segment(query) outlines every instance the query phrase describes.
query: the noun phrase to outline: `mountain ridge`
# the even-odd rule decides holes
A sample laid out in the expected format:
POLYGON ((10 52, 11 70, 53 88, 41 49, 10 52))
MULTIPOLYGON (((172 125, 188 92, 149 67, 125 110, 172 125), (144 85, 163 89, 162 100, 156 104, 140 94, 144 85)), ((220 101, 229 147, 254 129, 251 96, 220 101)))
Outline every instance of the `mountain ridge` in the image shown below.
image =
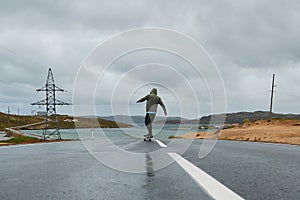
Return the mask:
MULTIPOLYGON (((243 123, 244 120, 247 120, 254 121, 252 120, 270 119, 270 113, 267 111, 256 111, 252 112, 242 111, 240 112, 229 113, 223 114, 215 114, 204 116, 200 118, 196 119, 188 119, 181 117, 165 117, 157 116, 155 119, 154 123, 159 124, 177 124, 181 123, 186 124, 210 124, 211 119, 212 115, 216 121, 223 121, 224 116, 225 114, 225 124, 243 123)), ((128 124, 143 124, 144 122, 144 116, 134 116, 120 115, 116 115, 114 116, 99 116, 100 118, 108 120, 115 121, 128 124)), ((300 119, 300 114, 288 114, 276 113, 272 113, 272 118, 289 119, 300 119)))

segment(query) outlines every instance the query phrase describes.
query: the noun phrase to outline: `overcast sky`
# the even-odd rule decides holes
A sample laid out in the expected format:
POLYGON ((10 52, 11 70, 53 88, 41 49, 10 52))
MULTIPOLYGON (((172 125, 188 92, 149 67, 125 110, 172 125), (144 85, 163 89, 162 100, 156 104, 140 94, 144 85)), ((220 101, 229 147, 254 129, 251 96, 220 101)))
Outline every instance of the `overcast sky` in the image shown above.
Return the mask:
MULTIPOLYGON (((269 110, 272 73, 276 74, 276 88, 273 111, 283 113, 300 113, 299 101, 300 97, 300 3, 296 0, 252 0, 246 1, 230 0, 150 1, 46 1, 9 1, 1 0, 0 5, 0 112, 7 112, 8 105, 12 113, 17 113, 19 108, 20 114, 30 114, 32 109, 44 110, 38 107, 34 108, 29 104, 45 98, 43 93, 38 93, 34 90, 44 85, 46 80, 48 68, 52 68, 56 84, 69 92, 58 94, 58 99, 71 103, 76 77, 81 65, 91 52, 100 44, 115 35, 135 28, 156 27, 171 29, 182 33, 192 38, 204 47, 217 66, 223 81, 226 94, 226 112, 269 110)), ((166 52, 146 50, 131 55, 125 56, 116 61, 100 82, 95 91, 96 115, 111 115, 110 102, 114 102, 114 114, 122 114, 144 115, 144 105, 135 105, 136 98, 144 97, 154 85, 159 91, 159 95, 164 99, 170 116, 178 116, 184 113, 184 117, 193 118, 211 114, 209 90, 214 88, 206 88, 203 79, 199 78, 199 85, 192 82, 193 75, 185 77, 191 80, 191 85, 178 79, 185 75, 185 70, 176 72, 170 68, 189 69, 189 65, 177 57, 166 52), (101 84, 108 84, 112 81, 121 81, 122 85, 112 99, 111 93, 101 91, 101 84), (147 63, 146 69, 156 71, 154 84, 147 82, 141 67, 128 73, 133 68, 147 63), (189 102, 193 94, 187 91, 190 86, 195 90, 198 107, 189 102), (123 91, 128 86, 133 90, 123 91), (167 69, 168 78, 163 73, 167 69)), ((72 107, 62 107, 57 108, 58 113, 72 114, 72 107)), ((88 106, 81 95, 81 102, 76 102, 77 105, 88 106)), ((105 87, 110 90, 115 88, 105 87)))

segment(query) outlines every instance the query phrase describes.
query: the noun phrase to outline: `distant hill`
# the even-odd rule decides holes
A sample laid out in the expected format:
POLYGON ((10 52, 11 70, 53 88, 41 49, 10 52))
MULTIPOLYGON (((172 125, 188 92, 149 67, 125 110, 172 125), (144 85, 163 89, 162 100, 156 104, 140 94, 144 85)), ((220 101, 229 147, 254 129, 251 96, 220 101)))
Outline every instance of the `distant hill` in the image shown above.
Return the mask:
POLYGON ((134 116, 120 115, 117 115, 113 116, 100 116, 98 117, 106 120, 114 121, 127 124, 140 124, 144 123, 144 116, 134 116))
POLYGON ((199 119, 194 119, 192 120, 180 117, 167 117, 166 119, 162 120, 158 120, 154 123, 161 124, 163 123, 168 124, 197 124, 199 123, 199 119))
MULTIPOLYGON (((226 124, 241 123, 246 119, 251 120, 249 121, 264 119, 270 119, 269 112, 265 111, 256 111, 254 112, 246 112, 228 113, 226 114, 225 123, 226 124)), ((208 116, 204 116, 199 119, 188 119, 180 117, 166 117, 168 118, 157 116, 155 119, 154 123, 159 124, 181 124, 179 123, 186 124, 210 124, 212 114, 208 116)), ((107 120, 114 121, 122 123, 134 125, 135 124, 144 124, 144 116, 133 116, 121 115, 118 115, 114 116, 104 116, 98 117, 107 120)), ((300 119, 300 115, 294 114, 285 114, 273 113, 272 117, 274 118, 289 119, 300 119)), ((217 121, 219 118, 221 122, 221 120, 224 116, 225 114, 217 114, 213 115, 217 121)))
POLYGON ((14 126, 18 126, 35 123, 43 121, 44 119, 43 117, 33 116, 22 116, 14 115, 10 114, 10 115, 0 112, 0 130, 5 130, 5 128, 14 127, 14 126))
MULTIPOLYGON (((115 121, 128 124, 144 124, 145 116, 133 116, 121 115, 118 115, 114 116, 101 116, 100 118, 108 120, 115 121)), ((184 123, 189 124, 193 123, 195 124, 199 122, 199 120, 191 120, 180 117, 164 117, 156 116, 154 123, 159 124, 175 124, 184 123)))
MULTIPOLYGON (((247 119, 251 121, 256 120, 265 119, 269 119, 270 117, 269 112, 265 111, 257 111, 253 112, 246 112, 228 113, 226 114, 225 123, 226 124, 241 123, 245 120, 247 119)), ((272 118, 288 119, 300 119, 300 115, 294 114, 283 114, 273 113, 272 116, 272 118)), ((201 117, 200 121, 200 124, 209 124, 211 119, 212 115, 208 115, 210 116, 205 116, 201 117)), ((217 114, 212 116, 216 117, 214 118, 216 119, 220 118, 219 119, 223 118, 225 114, 217 114)))

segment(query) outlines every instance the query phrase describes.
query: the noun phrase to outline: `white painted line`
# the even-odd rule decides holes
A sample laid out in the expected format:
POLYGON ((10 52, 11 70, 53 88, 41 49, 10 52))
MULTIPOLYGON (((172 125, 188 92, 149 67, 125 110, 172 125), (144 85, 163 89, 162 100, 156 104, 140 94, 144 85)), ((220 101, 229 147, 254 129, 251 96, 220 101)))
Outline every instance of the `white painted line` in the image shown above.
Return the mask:
MULTIPOLYGON (((34 146, 39 144, 41 143, 36 143, 32 144, 16 144, 4 146, 0 146, 0 149, 15 148, 19 147, 34 146)), ((43 143, 46 144, 48 143, 43 143)))
POLYGON ((22 144, 18 144, 8 145, 0 146, 0 149, 15 148, 21 147, 34 146, 45 145, 49 145, 54 144, 59 142, 46 142, 44 143, 38 143, 22 144))
POLYGON ((165 144, 158 140, 153 138, 162 148, 166 148, 167 146, 165 144))
POLYGON ((208 195, 214 199, 219 200, 242 200, 243 198, 238 195, 225 186, 223 185, 218 181, 206 173, 202 170, 191 163, 176 153, 168 153, 192 178, 193 178, 208 195))

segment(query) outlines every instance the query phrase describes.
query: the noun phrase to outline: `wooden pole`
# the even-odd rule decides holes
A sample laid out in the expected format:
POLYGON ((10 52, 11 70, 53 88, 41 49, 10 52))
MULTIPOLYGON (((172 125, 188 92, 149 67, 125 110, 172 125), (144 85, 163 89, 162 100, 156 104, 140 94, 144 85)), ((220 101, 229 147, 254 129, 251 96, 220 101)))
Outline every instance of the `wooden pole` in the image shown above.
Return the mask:
POLYGON ((272 113, 273 101, 274 89, 275 75, 276 74, 273 74, 272 85, 271 93, 270 108, 270 119, 272 119, 272 113))

